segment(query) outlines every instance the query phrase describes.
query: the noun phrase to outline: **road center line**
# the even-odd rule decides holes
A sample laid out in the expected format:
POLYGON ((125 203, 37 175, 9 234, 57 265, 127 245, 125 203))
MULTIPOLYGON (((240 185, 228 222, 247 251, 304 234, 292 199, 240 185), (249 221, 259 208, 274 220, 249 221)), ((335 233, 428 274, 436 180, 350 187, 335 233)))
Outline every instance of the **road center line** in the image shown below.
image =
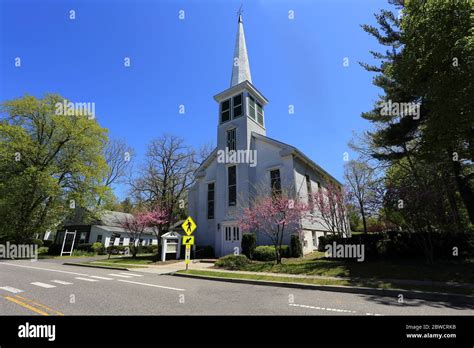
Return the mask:
POLYGON ((118 277, 128 278, 132 278, 132 276, 117 274, 109 274, 107 275, 118 277))
POLYGON ((132 273, 126 272, 128 273, 121 273, 119 274, 134 276, 139 277, 143 277, 143 275, 132 273))
POLYGON ((11 297, 5 297, 7 300, 15 303, 36 313, 39 314, 46 316, 49 316, 49 314, 34 307, 15 298, 11 297))
POLYGON ((153 287, 168 289, 172 290, 181 291, 185 291, 185 289, 181 289, 177 288, 162 286, 153 284, 137 282, 133 281, 118 279, 117 281, 129 283, 140 285, 148 286, 153 287))
POLYGON ((89 277, 92 278, 104 280, 113 280, 113 278, 104 277, 100 276, 96 276, 92 275, 89 277))

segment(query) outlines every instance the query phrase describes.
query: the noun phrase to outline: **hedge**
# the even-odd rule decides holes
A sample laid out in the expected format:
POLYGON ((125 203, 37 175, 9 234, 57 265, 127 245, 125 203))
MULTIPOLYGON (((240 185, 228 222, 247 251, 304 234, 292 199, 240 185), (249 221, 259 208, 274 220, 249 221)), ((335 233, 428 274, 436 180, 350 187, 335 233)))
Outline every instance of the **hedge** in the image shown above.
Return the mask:
MULTIPOLYGON (((253 258, 254 260, 261 261, 272 261, 276 260, 276 257, 275 248, 272 244, 267 246, 257 246, 254 251, 253 258)), ((290 249, 288 245, 282 245, 281 252, 282 253, 281 257, 289 257, 290 255, 290 249)))
POLYGON ((295 234, 296 235, 291 235, 291 239, 290 243, 291 247, 291 257, 296 258, 302 257, 303 255, 303 249, 302 244, 300 240, 299 235, 295 234))
POLYGON ((318 250, 323 252, 326 251, 325 246, 334 242, 337 244, 360 244, 364 245, 365 259, 395 259, 399 258, 406 259, 421 259, 425 257, 423 246, 423 241, 431 241, 434 259, 462 259, 468 257, 472 257, 474 253, 474 236, 467 233, 441 232, 428 233, 412 232, 388 231, 390 232, 364 234, 356 235, 349 238, 343 238, 333 234, 319 237, 319 243, 318 250), (458 247, 458 256, 453 256, 453 248, 458 247))
POLYGON ((248 257, 246 258, 253 259, 253 255, 256 247, 256 235, 253 233, 244 233, 242 237, 242 241, 241 245, 242 249, 242 253, 248 257))
POLYGON ((240 269, 251 262, 250 261, 245 255, 235 255, 231 254, 220 258, 216 261, 215 266, 231 270, 236 270, 240 269))

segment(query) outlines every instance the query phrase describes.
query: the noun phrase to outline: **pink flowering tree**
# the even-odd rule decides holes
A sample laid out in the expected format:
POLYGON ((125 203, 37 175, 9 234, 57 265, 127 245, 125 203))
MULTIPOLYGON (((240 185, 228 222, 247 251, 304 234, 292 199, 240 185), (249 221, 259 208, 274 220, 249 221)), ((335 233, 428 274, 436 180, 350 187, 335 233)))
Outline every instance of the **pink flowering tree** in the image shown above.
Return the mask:
POLYGON ((239 222, 240 228, 244 231, 255 231, 269 237, 272 241, 275 248, 276 260, 277 265, 281 263, 282 247, 283 239, 299 230, 301 219, 308 210, 308 206, 300 201, 282 193, 273 195, 260 195, 252 199, 250 206, 242 209, 242 213, 239 222))
POLYGON ((134 259, 138 252, 139 248, 139 244, 140 238, 145 231, 147 227, 147 221, 145 217, 145 213, 139 213, 134 216, 124 218, 126 219, 121 223, 122 228, 124 229, 131 240, 130 245, 131 252, 134 259))
MULTIPOLYGON (((165 231, 165 227, 167 227, 171 221, 171 215, 168 209, 160 207, 160 205, 156 205, 153 209, 143 214, 143 218, 147 227, 151 228, 157 238, 158 244, 161 247, 161 237, 165 231)), ((158 252, 157 257, 159 258, 160 251, 158 247, 158 252)))
POLYGON ((315 212, 312 219, 322 225, 328 230, 341 236, 348 232, 348 223, 345 208, 345 202, 343 189, 331 183, 328 183, 325 188, 322 187, 317 191, 312 194, 312 202, 315 212))

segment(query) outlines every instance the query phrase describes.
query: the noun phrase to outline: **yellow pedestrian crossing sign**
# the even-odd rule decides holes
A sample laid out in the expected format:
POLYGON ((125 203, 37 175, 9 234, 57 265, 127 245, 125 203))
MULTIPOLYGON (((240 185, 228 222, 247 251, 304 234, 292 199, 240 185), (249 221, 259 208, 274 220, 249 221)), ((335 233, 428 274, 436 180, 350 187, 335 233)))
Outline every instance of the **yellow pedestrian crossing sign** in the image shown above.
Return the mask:
POLYGON ((181 226, 187 235, 191 235, 193 233, 197 226, 196 225, 192 218, 189 216, 184 222, 181 226))
POLYGON ((194 236, 183 236, 183 245, 187 245, 186 246, 190 245, 194 245, 194 236))

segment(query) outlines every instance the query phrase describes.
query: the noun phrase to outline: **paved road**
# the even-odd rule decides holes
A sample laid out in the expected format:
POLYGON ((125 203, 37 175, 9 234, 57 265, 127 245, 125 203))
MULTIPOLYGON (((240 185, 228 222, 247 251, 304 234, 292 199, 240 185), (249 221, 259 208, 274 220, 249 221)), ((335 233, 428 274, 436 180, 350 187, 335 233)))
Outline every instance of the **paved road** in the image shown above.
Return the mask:
POLYGON ((184 278, 133 271, 127 272, 112 270, 68 266, 42 261, 0 261, 0 315, 7 315, 163 315, 354 315, 474 315, 474 306, 416 300, 407 300, 402 304, 398 303, 398 298, 298 289, 221 282, 206 280, 184 278))

